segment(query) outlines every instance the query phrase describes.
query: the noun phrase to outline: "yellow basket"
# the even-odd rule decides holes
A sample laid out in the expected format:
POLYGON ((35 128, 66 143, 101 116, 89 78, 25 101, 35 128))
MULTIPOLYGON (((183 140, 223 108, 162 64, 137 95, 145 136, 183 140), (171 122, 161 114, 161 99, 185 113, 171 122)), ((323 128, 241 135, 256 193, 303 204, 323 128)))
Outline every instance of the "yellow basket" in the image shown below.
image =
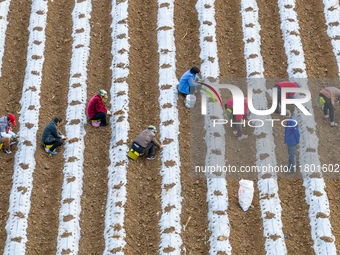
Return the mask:
POLYGON ((53 145, 45 145, 45 149, 46 148, 50 149, 53 145))
POLYGON ((224 115, 228 121, 232 119, 233 117, 233 110, 232 109, 228 107, 228 108, 225 109, 223 113, 224 115))
POLYGON ((128 157, 134 160, 135 160, 141 155, 139 153, 131 148, 127 155, 128 157))

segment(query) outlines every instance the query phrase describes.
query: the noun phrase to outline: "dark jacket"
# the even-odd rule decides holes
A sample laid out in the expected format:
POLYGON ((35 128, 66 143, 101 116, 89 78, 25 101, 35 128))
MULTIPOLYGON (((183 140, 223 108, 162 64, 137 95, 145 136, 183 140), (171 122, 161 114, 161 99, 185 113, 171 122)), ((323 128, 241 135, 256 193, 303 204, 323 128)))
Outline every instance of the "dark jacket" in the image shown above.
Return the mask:
POLYGON ((284 142, 288 145, 294 145, 299 144, 300 138, 300 134, 298 126, 296 121, 294 117, 291 117, 286 123, 285 134, 284 138, 284 142))
POLYGON ((52 122, 48 123, 44 130, 42 135, 42 139, 43 143, 50 143, 56 139, 61 139, 62 137, 62 133, 58 130, 56 125, 55 122, 52 122))

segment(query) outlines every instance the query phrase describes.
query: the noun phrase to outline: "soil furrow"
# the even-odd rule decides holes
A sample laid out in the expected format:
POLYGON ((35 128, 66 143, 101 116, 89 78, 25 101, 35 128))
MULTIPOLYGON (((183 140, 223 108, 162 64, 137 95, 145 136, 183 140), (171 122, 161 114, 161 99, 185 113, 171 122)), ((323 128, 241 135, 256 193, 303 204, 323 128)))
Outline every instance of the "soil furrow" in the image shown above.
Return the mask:
POLYGON ((306 70, 309 78, 336 78, 338 70, 336 60, 332 48, 331 41, 327 34, 327 28, 323 10, 324 6, 321 0, 297 0, 295 9, 298 14, 298 16, 300 31, 299 31, 304 50, 306 65, 306 70))
MULTIPOLYGON (((240 175, 239 176, 227 177, 227 183, 229 203, 229 207, 228 214, 231 228, 230 233, 230 242, 234 253, 239 254, 249 254, 256 251, 256 254, 265 254, 264 245, 263 230, 259 200, 259 192, 256 184, 258 179, 253 179, 240 175), (252 205, 245 213, 239 205, 238 198, 239 179, 249 179, 254 181, 254 196, 252 205)), ((246 70, 244 54, 244 45, 243 38, 241 9, 240 2, 222 0, 216 2, 215 6, 216 10, 218 54, 219 58, 220 74, 221 79, 225 82, 238 85, 246 96, 247 92, 247 86, 243 79, 230 80, 233 78, 246 78, 246 70)), ((253 133, 253 129, 249 127, 243 128, 243 133, 248 135, 247 140, 238 141, 237 137, 233 134, 229 123, 225 125, 226 131, 226 165, 235 166, 238 170, 242 166, 252 166, 256 164, 255 157, 256 153, 255 142, 255 137, 253 133)), ((224 103, 232 96, 228 91, 222 91, 222 98, 224 103)))
POLYGON ((261 28, 260 34, 261 38, 261 49, 264 66, 265 70, 264 75, 266 79, 281 78, 287 77, 287 58, 286 56, 282 38, 282 33, 280 27, 280 18, 278 5, 276 1, 270 2, 263 0, 258 0, 257 2, 259 9, 259 21, 261 28))
MULTIPOLYGON (((18 113, 20 109, 20 101, 22 93, 22 85, 24 81, 28 40, 29 33, 27 29, 29 22, 31 1, 12 1, 10 5, 10 10, 7 17, 9 23, 7 27, 5 42, 5 47, 2 65, 2 75, 0 78, 0 87, 2 100, 0 102, 0 117, 4 116, 10 113, 15 114, 18 120, 18 113)), ((3 254, 5 243, 7 238, 5 229, 7 220, 9 215, 7 211, 9 207, 9 197, 12 184, 12 179, 14 163, 14 158, 16 150, 14 145, 12 149, 12 154, 8 155, 1 151, 0 164, 0 241, 0 253, 3 254)), ((20 128, 17 120, 17 126, 13 130, 16 134, 20 128)))
MULTIPOLYGON (((182 204, 181 223, 187 226, 182 231, 182 238, 183 244, 186 250, 187 254, 208 254, 209 248, 207 241, 209 238, 207 217, 208 213, 206 198, 207 191, 205 178, 196 179, 191 176, 190 161, 191 146, 200 148, 199 156, 204 159, 206 153, 205 149, 205 144, 198 144, 196 140, 194 144, 190 144, 190 133, 193 133, 190 124, 190 110, 185 107, 183 97, 179 95, 178 102, 178 108, 180 127, 179 142, 180 146, 181 164, 182 204)), ((199 55, 201 50, 199 43, 199 23, 196 9, 194 7, 197 1, 191 0, 189 1, 175 1, 175 30, 176 58, 177 62, 176 69, 176 74, 179 80, 185 71, 196 65, 199 67, 201 62, 199 55)), ((199 100, 196 102, 197 108, 200 105, 199 100)))
MULTIPOLYGON (((27 232, 27 255, 56 254, 59 210, 63 178, 62 170, 64 166, 63 147, 58 148, 58 155, 48 156, 42 148, 41 137, 45 125, 58 115, 64 119, 67 106, 72 38, 72 12, 75 1, 50 1, 47 19, 45 57, 40 101, 41 105, 37 137, 36 168, 33 177, 33 186, 27 232)), ((130 58, 130 73, 128 78, 130 103, 129 116, 129 145, 137 134, 151 124, 160 126, 159 115, 158 88, 157 1, 145 0, 129 1, 129 19, 120 21, 129 25, 130 58)), ((157 159, 151 162, 143 158, 128 163, 127 200, 125 210, 126 245, 124 251, 127 255, 159 253, 160 234, 159 229, 161 184, 159 151, 156 151, 157 159)), ((103 252, 105 244, 103 235, 105 208, 107 196, 107 168, 110 162, 108 153, 112 134, 110 126, 96 129, 87 123, 86 127, 82 207, 80 220, 81 234, 79 254, 99 254, 103 252)), ((179 139, 181 160, 182 204, 181 224, 185 226, 182 230, 183 254, 209 254, 208 207, 206 200, 206 178, 196 179, 191 174, 190 148, 195 148, 204 163, 206 148, 204 142, 190 140, 190 134, 199 128, 204 137, 204 127, 190 127, 190 114, 194 113, 183 105, 184 98, 179 97, 178 106, 180 125, 179 139)), ((296 9, 298 16, 308 78, 308 84, 314 100, 323 86, 339 86, 338 68, 325 22, 322 0, 296 0, 296 9)), ((29 23, 32 0, 11 0, 0 86, 2 100, 0 104, 0 117, 10 113, 18 114, 25 74, 29 23)), ((246 82, 235 78, 246 78, 246 72, 240 1, 216 0, 215 5, 217 26, 216 27, 220 76, 231 83, 236 81, 246 96, 246 82)), ((312 241, 305 192, 301 178, 288 178, 284 173, 278 181, 282 212, 283 230, 288 253, 312 254, 312 241)), ((111 53, 111 1, 92 1, 90 54, 88 64, 87 101, 102 88, 109 92, 112 78, 110 67, 112 59, 111 53)), ((235 254, 265 254, 263 231, 256 177, 253 204, 247 212, 243 212, 238 203, 238 189, 241 175, 236 178, 227 178, 227 185, 229 201, 230 243, 235 254)), ((268 88, 272 87, 276 80, 287 79, 287 60, 283 43, 277 1, 257 0, 259 11, 259 22, 261 26, 261 48, 268 88)), ((176 73, 178 80, 191 66, 201 66, 199 34, 199 23, 196 8, 197 0, 179 1, 175 0, 176 73)), ((234 136, 228 123, 226 127, 226 165, 239 167, 255 165, 256 150, 253 129, 248 126, 242 130, 250 136, 241 142, 234 136)), ((339 164, 338 155, 339 129, 329 127, 329 121, 324 121, 322 111, 315 106, 314 111, 319 141, 318 151, 321 163, 329 167, 339 164)), ((1 152, 0 167, 0 253, 3 253, 6 239, 6 226, 16 146, 10 156, 1 152)), ((336 248, 340 250, 340 238, 338 185, 340 185, 339 174, 329 171, 324 173, 331 214, 319 214, 319 217, 329 217, 332 225, 336 248)), ((286 165, 288 158, 286 146, 283 142, 284 127, 275 123, 273 130, 276 145, 275 152, 278 165, 286 165)), ((222 98, 224 102, 232 95, 223 89, 222 98)), ((197 99, 195 110, 200 107, 200 96, 196 93, 197 99)), ((336 109, 335 122, 340 118, 336 109)), ((126 0, 119 0, 116 4, 123 4, 126 0)), ((281 118, 273 114, 272 118, 281 118)), ((14 131, 20 130, 18 125, 14 131)))
MULTIPOLYGON (((333 52, 331 40, 327 34, 327 28, 324 13, 324 8, 323 1, 311 0, 313 1, 298 0, 296 3, 299 21, 305 21, 300 23, 300 29, 301 39, 303 43, 306 59, 307 75, 311 78, 319 78, 317 79, 309 79, 309 84, 312 95, 314 99, 318 96, 320 90, 324 87, 332 86, 339 87, 338 69, 336 59, 333 52)), ((333 138, 339 137, 340 133, 338 129, 331 129, 329 121, 323 121, 323 112, 319 107, 314 107, 314 114, 317 125, 317 133, 319 140, 318 152, 319 152, 321 167, 324 163, 326 167, 330 169, 340 162, 338 159, 338 140, 333 138)), ((335 244, 338 251, 340 248, 340 241, 339 239, 340 227, 337 220, 340 216, 338 205, 339 201, 337 194, 340 183, 339 176, 339 172, 337 173, 326 170, 324 174, 326 186, 325 190, 327 193, 330 203, 330 215, 324 215, 329 218, 333 229, 333 235, 335 235, 335 244)), ((340 117, 339 112, 335 110, 335 121, 339 121, 340 117)), ((337 103, 334 108, 338 108, 337 103)))
MULTIPOLYGON (((312 98, 316 98, 323 87, 332 86, 339 87, 339 78, 337 74, 338 70, 337 63, 332 48, 331 40, 327 34, 327 28, 324 13, 324 6, 322 1, 311 0, 313 1, 298 0, 296 3, 296 9, 298 16, 300 23, 300 30, 301 38, 304 48, 306 59, 307 74, 309 78, 317 78, 308 83, 312 94, 312 98)), ((318 125, 316 130, 319 140, 318 152, 319 152, 321 167, 324 163, 330 169, 335 165, 340 163, 338 159, 338 143, 335 137, 339 137, 340 133, 338 129, 331 129, 329 125, 329 121, 323 121, 323 111, 319 108, 314 106, 314 113, 315 119, 318 125)), ((326 170, 324 174, 326 186, 325 190, 327 193, 330 203, 330 215, 326 215, 330 220, 335 238, 335 244, 338 251, 340 248, 340 242, 339 237, 340 227, 337 220, 340 216, 338 206, 339 200, 337 199, 338 187, 340 184, 339 173, 331 172, 326 170)), ((335 121, 340 119, 339 111, 335 111, 335 121)), ((338 108, 337 104, 334 108, 338 108)))
MULTIPOLYGON (((108 188, 108 171, 107 169, 110 163, 108 152, 109 152, 111 133, 111 126, 96 128, 89 123, 85 125, 86 133, 84 140, 85 144, 84 159, 83 193, 81 199, 81 213, 80 218, 81 238, 79 244, 79 254, 99 254, 104 251, 105 243, 103 234, 104 228, 106 204, 108 188)), ((112 60, 111 51, 112 40, 110 26, 112 22, 112 18, 110 13, 112 8, 110 1, 92 1, 92 7, 90 23, 91 29, 90 34, 91 38, 90 45, 90 54, 87 65, 87 103, 101 89, 107 90, 110 98, 110 91, 112 76, 110 68, 112 60)), ((110 109, 109 100, 111 99, 106 99, 105 104, 108 110, 110 109)), ((107 118, 108 123, 111 121, 107 118)))
MULTIPOLYGON (((129 14, 128 20, 130 44, 131 45, 129 58, 130 64, 130 74, 128 78, 130 103, 129 118, 130 127, 129 136, 129 145, 138 134, 150 125, 159 126, 159 106, 158 99, 159 95, 158 82, 158 56, 157 33, 156 29, 157 23, 157 13, 158 7, 156 1, 146 0, 147 1, 138 0, 129 2, 128 10, 129 14)), ((128 166, 127 187, 127 197, 124 226, 126 230, 126 240, 127 244, 124 250, 125 254, 157 254, 160 240, 159 220, 161 211, 160 200, 161 184, 159 151, 156 149, 156 159, 152 161, 148 161, 145 157, 140 157, 136 162, 130 161, 128 166)))
MULTIPOLYGON (((43 130, 47 123, 53 120, 55 116, 60 116, 64 121, 67 104, 67 98, 69 71, 69 67, 71 52, 71 35, 72 27, 71 12, 73 8, 73 3, 69 1, 64 0, 60 1, 49 2, 47 18, 45 52, 44 54, 45 58, 42 77, 41 89, 39 126, 37 134, 37 147, 35 155, 36 164, 36 168, 33 175, 33 187, 31 201, 32 205, 28 220, 28 226, 27 233, 28 237, 27 248, 27 254, 52 254, 56 252, 56 241, 59 223, 58 217, 61 197, 61 189, 63 177, 62 170, 64 165, 63 150, 63 146, 56 149, 59 153, 53 157, 45 152, 41 140, 43 130)), ((61 126, 60 130, 64 133, 65 129, 61 126)))
MULTIPOLYGON (((305 201, 305 192, 300 174, 293 177, 285 173, 278 173, 279 197, 281 201, 283 230, 285 237, 286 246, 289 253, 293 252, 299 249, 303 251, 307 254, 312 252, 310 247, 313 243, 311 238, 310 221, 308 215, 308 206, 305 201), (303 228, 303 234, 300 233, 303 228)), ((287 58, 284 47, 284 43, 282 37, 282 32, 280 28, 280 15, 277 2, 269 3, 266 1, 258 1, 260 15, 259 16, 261 28, 262 55, 264 60, 265 76, 267 80, 267 88, 272 88, 276 81, 288 80, 287 76, 287 58)), ((274 137, 276 158, 278 166, 286 166, 288 161, 288 154, 286 145, 284 143, 284 128, 279 124, 273 126, 273 133, 274 137)), ((271 116, 274 119, 286 119, 275 114, 271 116)), ((299 163, 297 154, 297 165, 299 163)), ((288 107, 291 111, 294 109, 288 107)))

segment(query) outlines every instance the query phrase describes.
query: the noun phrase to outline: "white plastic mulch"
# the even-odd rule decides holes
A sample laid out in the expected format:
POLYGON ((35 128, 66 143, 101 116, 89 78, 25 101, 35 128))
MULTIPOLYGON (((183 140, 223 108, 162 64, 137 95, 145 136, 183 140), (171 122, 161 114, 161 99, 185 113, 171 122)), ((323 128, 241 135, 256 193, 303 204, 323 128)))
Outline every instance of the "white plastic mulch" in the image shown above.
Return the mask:
POLYGON ((160 173, 162 180, 161 204, 162 212, 160 219, 160 254, 181 254, 182 244, 181 231, 182 229, 180 216, 182 207, 180 168, 179 141, 178 143, 179 125, 177 103, 177 87, 178 81, 176 75, 176 52, 174 36, 174 1, 162 0, 158 0, 158 6, 157 35, 159 59, 159 87, 160 95, 158 100, 160 105, 160 139, 163 144, 167 140, 166 146, 162 150, 161 157, 162 163, 160 173))
MULTIPOLYGON (((212 232, 209 238, 210 246, 209 254, 231 254, 232 247, 229 241, 230 229, 229 218, 227 213, 229 204, 228 199, 227 183, 225 177, 225 172, 219 176, 207 175, 207 193, 209 230, 212 232)), ((199 0, 196 4, 196 9, 198 13, 198 17, 200 24, 200 45, 201 49, 200 56, 203 62, 201 65, 201 72, 202 78, 218 78, 219 74, 219 70, 216 37, 216 27, 214 3, 216 1, 210 0, 199 0)), ((205 124, 206 134, 205 139, 207 150, 205 161, 205 166, 216 166, 214 165, 224 166, 225 162, 225 131, 223 125, 217 125, 213 128, 210 116, 222 116, 223 111, 221 107, 216 107, 212 102, 207 102, 207 114, 205 117, 205 124), (214 153, 217 149, 220 153, 214 153)))
POLYGON ((126 188, 127 180, 127 168, 128 164, 127 153, 130 147, 126 144, 128 137, 128 133, 130 126, 128 121, 129 101, 128 93, 129 87, 126 80, 129 74, 129 51, 130 47, 128 33, 129 32, 127 23, 128 13, 128 7, 129 1, 112 1, 112 9, 111 13, 112 19, 112 31, 111 36, 113 40, 112 45, 111 53, 113 57, 111 66, 112 74, 112 80, 110 93, 111 95, 111 109, 112 113, 122 110, 119 114, 113 115, 111 123, 112 131, 112 137, 110 143, 110 149, 109 154, 111 163, 108 169, 108 191, 106 208, 104 236, 105 240, 105 249, 103 254, 109 255, 113 254, 122 255, 124 254, 123 250, 126 244, 126 234, 124 226, 125 207, 127 192, 126 188))
MULTIPOLYGON (((255 109, 268 109, 268 104, 265 93, 266 89, 266 81, 264 78, 264 66, 261 51, 261 41, 260 32, 261 28, 258 19, 259 8, 255 0, 241 0, 241 6, 242 22, 245 46, 244 53, 245 55, 248 87, 252 88, 253 91, 261 91, 261 93, 253 93, 253 102, 255 109)), ((258 179, 258 188, 260 192, 260 201, 261 214, 263 222, 264 235, 266 239, 265 244, 266 254, 287 254, 287 250, 282 229, 282 222, 281 218, 282 210, 278 193, 278 189, 277 176, 276 172, 259 172, 258 179), (265 174, 270 174, 272 178, 261 178, 265 174), (268 217, 268 214, 273 215, 273 217, 268 217)), ((271 124, 265 119, 271 119, 271 115, 261 116, 252 114, 251 119, 258 119, 262 120, 264 124, 260 127, 260 123, 256 124, 252 123, 255 127, 254 132, 256 136, 256 165, 261 168, 263 166, 277 166, 273 133, 271 124)))
POLYGON ((6 32, 8 23, 7 18, 9 10, 10 2, 10 0, 7 0, 0 2, 0 78, 2 75, 2 71, 1 73, 2 67, 2 60, 4 55, 5 47, 6 32))
MULTIPOLYGON (((336 254, 335 240, 329 218, 330 214, 329 203, 325 187, 325 183, 319 168, 321 164, 318 153, 318 138, 316 134, 316 123, 313 114, 312 102, 310 101, 304 105, 312 115, 308 116, 299 111, 295 110, 297 120, 299 124, 301 139, 299 149, 300 159, 299 157, 304 182, 306 197, 306 201, 309 206, 309 214, 311 229, 311 235, 314 242, 313 247, 316 254, 325 255, 336 254), (316 173, 307 170, 313 167, 315 167, 316 173), (328 217, 318 217, 319 212, 328 217)), ((288 59, 288 74, 291 79, 300 82, 302 88, 309 91, 306 69, 303 47, 299 33, 300 28, 298 22, 297 14, 294 9, 295 7, 295 0, 279 0, 278 2, 281 20, 281 26, 286 54, 288 59)))
POLYGON ((37 138, 40 104, 40 95, 44 57, 46 20, 48 10, 46 1, 40 0, 33 0, 31 7, 31 12, 29 25, 28 29, 30 33, 28 41, 27 64, 25 72, 25 76, 20 103, 21 107, 19 121, 20 125, 20 129, 18 133, 20 140, 17 153, 15 154, 13 180, 12 189, 10 195, 9 210, 9 217, 6 224, 6 228, 7 238, 4 250, 4 254, 24 255, 26 250, 27 235, 27 220, 30 209, 31 203, 30 199, 33 186, 33 174, 36 164, 34 155, 36 150, 37 138))
POLYGON ((57 241, 57 254, 78 254, 80 235, 80 220, 81 204, 83 169, 85 142, 84 144, 85 129, 84 126, 87 120, 85 113, 87 98, 87 62, 90 50, 90 25, 89 21, 92 8, 91 0, 81 2, 75 1, 74 9, 72 13, 73 25, 72 36, 73 38, 68 97, 68 104, 66 114, 67 125, 65 127, 66 135, 69 139, 65 147, 64 156, 66 162, 63 169, 64 178, 62 187, 61 204, 59 215, 59 225, 57 241))

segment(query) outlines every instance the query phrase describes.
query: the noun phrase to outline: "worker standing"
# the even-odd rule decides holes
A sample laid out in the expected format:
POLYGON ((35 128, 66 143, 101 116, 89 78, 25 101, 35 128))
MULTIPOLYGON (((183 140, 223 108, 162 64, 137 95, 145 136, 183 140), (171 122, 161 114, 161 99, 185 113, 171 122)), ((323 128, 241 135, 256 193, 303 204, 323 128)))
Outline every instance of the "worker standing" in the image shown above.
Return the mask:
POLYGON ((335 87, 328 87, 323 89, 322 89, 319 94, 319 96, 323 99, 324 103, 323 107, 324 117, 325 120, 330 120, 330 123, 331 127, 335 127, 339 124, 334 121, 334 112, 335 108, 334 107, 336 102, 339 102, 340 105, 340 89, 339 89, 335 87))
POLYGON ((290 172, 296 172, 296 148, 298 143, 299 145, 300 138, 300 134, 298 124, 296 120, 291 114, 291 113, 288 109, 286 112, 286 117, 287 117, 285 130, 284 139, 285 144, 287 144, 288 154, 288 168, 290 172))

